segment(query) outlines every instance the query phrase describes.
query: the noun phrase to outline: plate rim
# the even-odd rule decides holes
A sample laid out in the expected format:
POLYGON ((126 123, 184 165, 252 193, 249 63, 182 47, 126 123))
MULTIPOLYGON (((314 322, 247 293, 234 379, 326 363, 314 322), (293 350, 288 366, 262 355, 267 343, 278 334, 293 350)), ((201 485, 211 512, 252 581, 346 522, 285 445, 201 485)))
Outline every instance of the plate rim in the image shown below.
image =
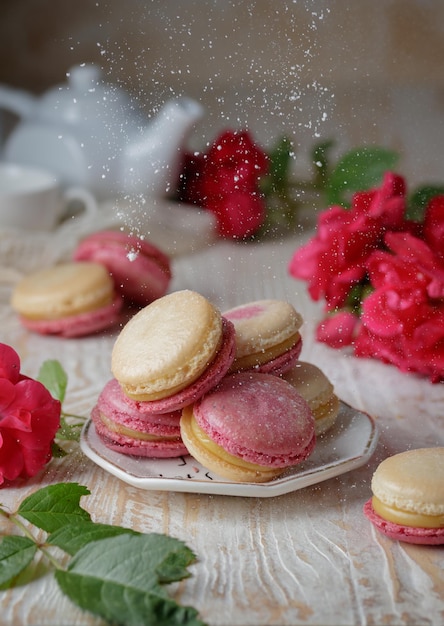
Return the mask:
MULTIPOLYGON (((285 474, 269 482, 263 483, 238 483, 217 477, 217 480, 205 481, 192 479, 155 476, 139 477, 117 466, 113 461, 103 457, 92 446, 87 439, 91 428, 96 436, 94 425, 90 417, 85 423, 80 434, 80 448, 85 455, 97 465, 115 477, 132 486, 143 490, 164 491, 213 495, 223 495, 247 497, 273 497, 283 495, 317 484, 346 473, 363 465, 374 453, 379 437, 379 431, 375 419, 366 412, 352 407, 347 403, 340 401, 340 407, 367 421, 370 426, 370 432, 361 453, 354 456, 336 460, 320 467, 310 468, 299 476, 292 474, 285 474)), ((155 462, 162 463, 163 459, 156 459, 155 462)), ((99 440, 99 444, 105 448, 104 444, 99 440)), ((120 454, 124 459, 128 455, 120 454)), ((195 460, 196 465, 202 466, 195 460)), ((154 459, 147 459, 152 463, 154 459)), ((114 455, 120 453, 113 451, 114 455)))

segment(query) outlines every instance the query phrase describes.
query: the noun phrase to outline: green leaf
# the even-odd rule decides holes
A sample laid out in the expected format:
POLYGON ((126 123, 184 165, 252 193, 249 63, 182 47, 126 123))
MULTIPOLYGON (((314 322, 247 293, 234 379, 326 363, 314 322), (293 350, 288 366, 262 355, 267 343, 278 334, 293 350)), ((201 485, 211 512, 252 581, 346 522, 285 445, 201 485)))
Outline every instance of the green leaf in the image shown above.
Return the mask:
POLYGON ((357 191, 366 190, 380 183, 386 171, 393 170, 399 158, 396 152, 378 147, 363 147, 348 152, 340 159, 330 175, 326 186, 327 204, 332 205, 338 205, 348 206, 351 194, 357 191))
POLYGON ((34 542, 30 538, 19 536, 4 536, 0 541, 0 586, 4 587, 10 585, 13 579, 25 569, 31 562, 35 555, 37 548, 34 542))
POLYGON ((429 184, 418 187, 411 195, 409 199, 405 218, 420 222, 423 219, 425 210, 430 200, 437 195, 444 195, 444 186, 440 185, 433 185, 429 184))
POLYGON ((56 437, 57 441, 79 441, 81 431, 86 420, 72 424, 68 423, 66 416, 63 412, 60 421, 60 426, 57 432, 56 437))
POLYGON ((80 507, 80 496, 89 495, 90 491, 86 487, 82 486, 77 483, 59 483, 41 489, 35 492, 24 500, 19 506, 18 513, 24 518, 36 526, 48 532, 53 532, 62 527, 69 524, 81 521, 88 521, 91 519, 89 513, 80 507))
POLYGON ((51 545, 57 546, 66 552, 71 555, 75 554, 88 543, 110 537, 117 536, 123 534, 140 534, 135 531, 122 527, 109 525, 90 522, 85 521, 72 524, 61 528, 49 535, 46 542, 51 545))
POLYGON ((67 571, 58 570, 55 575, 61 590, 76 604, 82 608, 100 616, 113 623, 129 626, 151 625, 156 626, 203 626, 194 608, 180 606, 166 595, 160 583, 165 572, 171 573, 175 568, 175 576, 170 580, 179 580, 189 575, 184 565, 190 564, 195 560, 195 556, 183 542, 167 536, 155 534, 143 535, 133 535, 125 533, 117 537, 107 538, 90 543, 79 550, 70 563, 67 571), (179 555, 173 559, 172 554, 179 555))
POLYGON ((45 360, 40 368, 37 379, 46 387, 53 397, 63 403, 65 396, 67 385, 67 376, 65 371, 61 365, 57 360, 45 360))

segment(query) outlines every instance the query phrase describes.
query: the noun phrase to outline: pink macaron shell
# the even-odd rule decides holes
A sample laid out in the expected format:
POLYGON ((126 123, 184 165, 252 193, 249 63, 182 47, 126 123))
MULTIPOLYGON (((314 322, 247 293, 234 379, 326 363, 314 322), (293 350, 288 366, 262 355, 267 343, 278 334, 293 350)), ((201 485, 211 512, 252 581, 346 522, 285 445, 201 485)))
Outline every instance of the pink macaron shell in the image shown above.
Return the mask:
POLYGON ((379 516, 374 510, 371 499, 364 504, 364 514, 375 527, 382 533, 391 539, 409 543, 427 545, 439 545, 444 544, 444 528, 433 528, 411 527, 397 524, 386 520, 379 516))
POLYGON ((116 290, 120 292, 127 301, 141 305, 145 305, 166 294, 171 278, 170 258, 159 249, 148 241, 117 231, 100 231, 89 236, 79 243, 73 255, 74 260, 85 260, 97 262, 105 266, 113 278, 116 290))
POLYGON ((306 459, 313 451, 316 441, 313 415, 306 401, 285 381, 273 375, 253 372, 240 372, 224 378, 218 386, 194 404, 193 413, 198 424, 208 437, 228 452, 249 462, 269 467, 287 467, 296 465, 306 459))
POLYGON ((190 405, 218 384, 228 371, 234 360, 236 351, 235 336, 235 332, 233 324, 224 318, 222 318, 223 335, 222 346, 215 358, 200 377, 188 386, 177 393, 161 399, 152 401, 138 401, 125 397, 125 400, 130 406, 143 413, 164 413, 178 410, 190 405))
POLYGON ((277 375, 280 375, 291 369, 300 356, 302 349, 302 338, 300 338, 298 342, 284 353, 265 363, 253 368, 255 371, 277 375))
POLYGON ((143 413, 128 405, 124 398, 123 392, 117 380, 112 379, 107 382, 99 396, 96 405, 100 413, 104 415, 110 420, 116 423, 134 430, 139 431, 158 436, 175 436, 180 437, 180 428, 179 423, 181 415, 181 410, 160 414, 153 414, 143 413))
POLYGON ((169 439, 160 439, 156 441, 149 441, 132 438, 119 433, 116 433, 108 429, 101 420, 99 411, 96 405, 93 409, 91 415, 93 422, 95 426, 96 432, 106 447, 122 454, 134 456, 154 458, 173 458, 188 455, 188 451, 180 438, 168 440, 169 439))
POLYGON ((119 314, 122 308, 123 301, 120 295, 117 295, 113 302, 98 309, 78 314, 57 319, 39 320, 35 320, 20 316, 20 320, 23 326, 29 330, 44 335, 55 335, 66 338, 75 338, 89 335, 109 328, 117 324, 119 320, 119 314))

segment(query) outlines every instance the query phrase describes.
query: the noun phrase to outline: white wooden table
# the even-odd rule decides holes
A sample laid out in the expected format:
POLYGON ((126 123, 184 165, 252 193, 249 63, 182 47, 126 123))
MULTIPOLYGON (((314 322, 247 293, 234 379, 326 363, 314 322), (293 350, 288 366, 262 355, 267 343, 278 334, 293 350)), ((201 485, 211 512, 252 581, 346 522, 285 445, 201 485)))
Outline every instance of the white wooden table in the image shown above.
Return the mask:
MULTIPOLYGON (((191 567, 192 577, 175 587, 177 601, 195 606, 210 626, 277 626, 314 625, 363 626, 369 624, 404 626, 444 623, 444 548, 424 547, 393 542, 377 533, 362 514, 363 503, 369 498, 371 473, 383 458, 411 447, 444 445, 444 388, 377 362, 360 360, 313 342, 313 331, 321 309, 309 300, 304 285, 287 276, 287 265, 292 253, 307 235, 273 243, 249 244, 219 243, 174 259, 174 279, 170 290, 189 288, 201 292, 223 310, 246 301, 267 297, 289 299, 304 316, 303 338, 304 345, 301 357, 320 366, 334 383, 341 399, 375 417, 381 436, 375 453, 367 464, 354 471, 307 488, 277 497, 257 499, 227 496, 139 490, 111 476, 77 451, 62 460, 53 460, 42 474, 18 488, 0 490, 0 502, 12 508, 39 486, 62 481, 76 481, 88 487, 92 493, 84 503, 95 521, 122 525, 145 531, 168 533, 185 541, 198 556, 198 562, 191 567)), ((4 289, 0 312, 0 340, 13 346, 22 358, 22 371, 34 377, 44 359, 59 359, 68 374, 68 391, 64 409, 87 416, 105 382, 110 378, 110 354, 116 334, 69 341, 32 335, 23 330, 12 313, 4 289)), ((42 576, 27 586, 0 592, 0 624, 19 626, 73 626, 102 624, 101 620, 80 611, 62 596, 51 576, 42 576)))

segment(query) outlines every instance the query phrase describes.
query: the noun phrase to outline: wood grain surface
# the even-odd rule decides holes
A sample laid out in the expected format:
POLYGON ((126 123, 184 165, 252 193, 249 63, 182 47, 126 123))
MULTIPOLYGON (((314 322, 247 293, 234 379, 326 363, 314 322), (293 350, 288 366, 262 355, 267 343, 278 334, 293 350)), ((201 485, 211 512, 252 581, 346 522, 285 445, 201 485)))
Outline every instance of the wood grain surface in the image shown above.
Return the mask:
MULTIPOLYGON (((444 622, 444 550, 440 547, 423 547, 394 542, 377 533, 362 514, 363 503, 370 497, 370 478, 377 464, 385 457, 411 447, 444 445, 444 388, 375 361, 355 359, 346 352, 334 351, 314 342, 314 329, 322 308, 309 300, 304 284, 289 278, 286 269, 293 250, 309 235, 302 233, 300 237, 259 244, 234 244, 222 242, 174 259, 174 279, 170 290, 189 288, 201 292, 223 310, 250 300, 267 297, 289 299, 304 316, 302 359, 318 364, 332 380, 340 399, 374 416, 381 434, 375 454, 365 466, 334 479, 278 497, 265 499, 139 490, 118 480, 87 459, 76 446, 70 457, 52 461, 41 475, 14 488, 0 490, 0 502, 11 509, 40 486, 61 481, 76 481, 90 488, 91 495, 82 502, 96 521, 127 526, 138 530, 167 533, 185 541, 199 557, 190 578, 171 588, 178 601, 195 606, 210 626, 276 626, 317 625, 362 626, 372 625, 411 626, 437 625, 444 622)), ((116 334, 69 340, 31 335, 23 330, 8 304, 8 288, 3 288, 0 306, 0 340, 13 346, 21 356, 23 372, 35 377, 43 359, 58 358, 69 375, 65 410, 88 415, 102 387, 110 376, 110 355, 116 334)), ((104 622, 80 610, 63 597, 52 577, 45 574, 43 563, 36 564, 36 578, 30 583, 0 593, 0 626, 98 626, 104 622)))

